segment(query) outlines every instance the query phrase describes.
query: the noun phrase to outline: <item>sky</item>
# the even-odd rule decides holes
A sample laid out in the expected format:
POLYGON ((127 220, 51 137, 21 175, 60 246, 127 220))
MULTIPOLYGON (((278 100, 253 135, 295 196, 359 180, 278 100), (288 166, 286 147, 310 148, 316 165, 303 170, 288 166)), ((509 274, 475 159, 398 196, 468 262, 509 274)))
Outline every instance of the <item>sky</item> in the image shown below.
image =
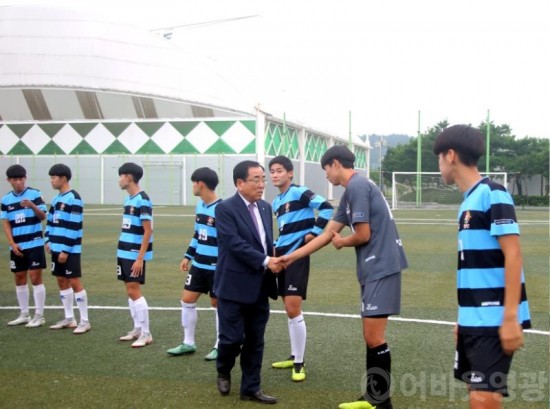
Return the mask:
MULTIPOLYGON (((467 123, 477 126, 489 116, 496 125, 508 124, 516 136, 550 137, 550 122, 546 116, 550 111, 550 2, 546 0, 466 0, 458 1, 436 0, 333 0, 172 0, 109 0, 50 0, 48 4, 88 9, 115 20, 136 25, 162 34, 168 31, 172 33, 171 42, 193 58, 201 59, 252 108, 257 105, 270 114, 320 130, 347 136, 351 128, 352 134, 404 134, 413 136, 445 119, 452 124, 467 123)), ((0 5, 33 3, 32 1, 0 0, 0 5)))

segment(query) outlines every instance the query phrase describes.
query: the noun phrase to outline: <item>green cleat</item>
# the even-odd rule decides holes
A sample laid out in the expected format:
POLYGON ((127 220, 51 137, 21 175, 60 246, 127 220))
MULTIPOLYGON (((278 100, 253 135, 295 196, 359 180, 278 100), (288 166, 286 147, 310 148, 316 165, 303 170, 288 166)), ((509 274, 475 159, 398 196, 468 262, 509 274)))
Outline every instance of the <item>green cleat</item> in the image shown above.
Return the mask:
POLYGON ((190 345, 182 343, 176 347, 171 349, 169 349, 166 351, 168 354, 176 356, 181 355, 194 353, 196 350, 196 345, 190 345))
POLYGON ((216 348, 214 348, 203 358, 207 361, 213 361, 217 359, 218 355, 218 349, 216 348))
POLYGON ((300 382, 305 380, 306 376, 305 367, 303 363, 301 364, 294 364, 292 369, 292 373, 291 377, 292 381, 296 382, 300 382))
POLYGON ((343 403, 339 405, 339 409, 376 409, 376 406, 374 406, 367 401, 363 400, 359 400, 354 402, 343 403))
POLYGON ((272 368, 281 369, 285 369, 292 368, 294 365, 294 357, 292 356, 288 358, 286 360, 272 363, 272 368))

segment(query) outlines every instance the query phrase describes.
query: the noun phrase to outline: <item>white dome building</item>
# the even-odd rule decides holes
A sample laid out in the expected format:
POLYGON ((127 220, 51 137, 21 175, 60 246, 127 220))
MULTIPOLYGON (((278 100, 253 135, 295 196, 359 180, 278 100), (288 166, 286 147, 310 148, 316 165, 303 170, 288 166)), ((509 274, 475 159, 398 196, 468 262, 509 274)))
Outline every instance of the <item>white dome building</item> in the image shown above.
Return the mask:
MULTIPOLYGON (((26 166, 34 185, 46 192, 50 190, 45 176, 52 161, 62 161, 72 167, 78 185, 84 184, 89 191, 88 203, 119 203, 121 194, 116 183, 118 165, 130 159, 143 164, 148 191, 158 204, 187 204, 192 195, 186 184, 188 176, 198 165, 216 168, 222 179, 220 191, 232 190, 232 179, 222 177, 230 174, 235 163, 245 158, 256 159, 263 163, 266 157, 283 154, 297 161, 297 179, 305 183, 305 166, 315 165, 328 146, 349 141, 276 119, 255 109, 252 101, 242 101, 241 95, 200 60, 187 56, 167 40, 142 28, 110 21, 72 9, 40 6, 2 6, 0 12, 0 170, 16 162, 26 166)), ((354 143, 359 168, 367 168, 368 148, 358 138, 354 143)), ((307 184, 321 193, 329 189, 325 181, 308 178, 307 184)))

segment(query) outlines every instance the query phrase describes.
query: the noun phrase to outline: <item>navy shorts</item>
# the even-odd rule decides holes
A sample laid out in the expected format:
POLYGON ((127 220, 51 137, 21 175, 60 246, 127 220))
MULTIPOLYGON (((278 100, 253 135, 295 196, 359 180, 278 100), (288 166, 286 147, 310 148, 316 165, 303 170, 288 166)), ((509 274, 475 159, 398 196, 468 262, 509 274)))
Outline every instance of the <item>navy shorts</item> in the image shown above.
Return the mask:
POLYGON ((58 277, 64 277, 68 279, 73 278, 81 278, 81 254, 77 254, 69 253, 67 259, 65 263, 58 263, 58 258, 61 253, 51 252, 52 262, 52 275, 58 277))
POLYGON ((145 284, 146 266, 146 261, 143 261, 143 268, 141 276, 133 277, 131 275, 132 271, 131 270, 135 260, 125 259, 121 258, 117 258, 117 279, 126 282, 137 282, 141 284, 145 284))
POLYGON ((504 354, 499 336, 476 335, 464 334, 459 333, 456 347, 454 367, 454 377, 459 380, 469 384, 470 390, 494 392, 499 393, 504 396, 508 396, 507 381, 507 377, 511 364, 512 356, 504 354))
POLYGON ((185 282, 184 289, 189 291, 207 294, 208 292, 211 298, 216 298, 214 292, 213 288, 214 278, 214 270, 209 270, 201 268, 191 265, 185 282))
POLYGON ((10 251, 10 268, 13 273, 15 273, 23 271, 45 269, 46 267, 46 260, 44 248, 43 246, 38 246, 23 250, 22 249, 23 256, 21 257, 17 256, 13 251, 10 251))
POLYGON ((297 260, 291 264, 276 275, 277 280, 278 294, 281 296, 300 296, 304 301, 306 298, 310 267, 310 257, 308 256, 297 260))

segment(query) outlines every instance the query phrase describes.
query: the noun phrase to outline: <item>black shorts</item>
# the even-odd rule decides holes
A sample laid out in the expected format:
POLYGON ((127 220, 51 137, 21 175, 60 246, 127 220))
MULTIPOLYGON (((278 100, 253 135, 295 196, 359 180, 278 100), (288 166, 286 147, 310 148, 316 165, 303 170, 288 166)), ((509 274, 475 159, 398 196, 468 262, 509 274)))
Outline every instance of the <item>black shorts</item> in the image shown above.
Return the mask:
POLYGON ((137 282, 141 284, 145 284, 146 265, 146 261, 143 261, 143 270, 141 275, 137 277, 132 277, 131 275, 132 271, 132 267, 135 261, 135 260, 124 259, 122 258, 117 258, 117 279, 126 282, 137 282))
POLYGON ((22 249, 23 256, 21 257, 17 256, 13 251, 10 251, 10 268, 13 273, 15 273, 23 271, 45 269, 46 267, 46 260, 44 248, 43 246, 39 246, 23 250, 22 249))
POLYGON ((208 292, 211 298, 216 298, 213 288, 214 278, 214 270, 209 270, 197 267, 192 265, 189 271, 185 282, 184 289, 189 291, 207 294, 208 292))
POLYGON ((81 255, 77 254, 69 253, 67 259, 65 263, 58 263, 57 261, 60 254, 61 253, 51 252, 52 262, 52 275, 57 277, 74 278, 81 278, 81 255))
POLYGON ((284 269, 276 275, 277 279, 278 293, 281 296, 300 296, 304 301, 306 298, 310 267, 310 257, 308 256, 297 260, 284 269))
POLYGON ((507 381, 507 377, 511 364, 512 356, 504 354, 499 336, 476 335, 462 334, 459 333, 456 347, 454 367, 454 377, 457 379, 467 383, 472 391, 486 391, 499 393, 504 396, 508 396, 507 381))

